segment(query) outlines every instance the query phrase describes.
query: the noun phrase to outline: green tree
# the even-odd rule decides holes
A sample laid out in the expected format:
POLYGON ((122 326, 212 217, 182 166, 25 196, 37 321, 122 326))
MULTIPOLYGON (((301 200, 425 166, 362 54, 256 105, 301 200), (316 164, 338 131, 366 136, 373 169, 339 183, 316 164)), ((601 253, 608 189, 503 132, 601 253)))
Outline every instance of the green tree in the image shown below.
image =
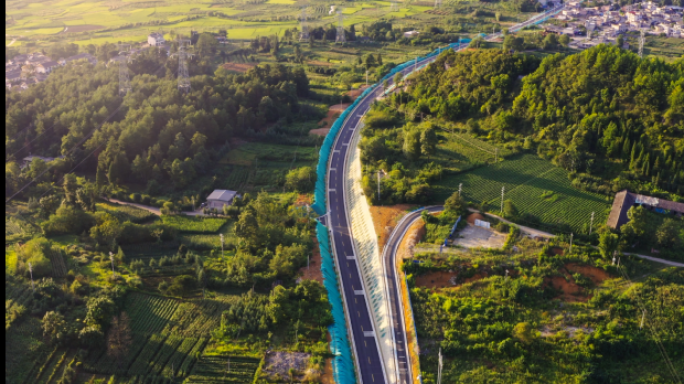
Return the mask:
POLYGON ((182 275, 174 278, 172 283, 166 291, 171 295, 183 297, 194 289, 196 288, 196 279, 192 276, 186 275, 182 275))
POLYGON ((657 230, 656 235, 657 244, 662 247, 667 248, 674 248, 679 246, 680 240, 679 230, 674 220, 670 218, 666 218, 657 230))
POLYGON ((610 232, 606 231, 600 235, 599 240, 599 250, 603 258, 611 258, 614 252, 618 250, 619 246, 619 236, 610 232))
POLYGON ((419 159, 421 154, 420 131, 412 127, 408 127, 404 131, 404 135, 403 152, 406 158, 412 161, 415 161, 419 159))
POLYGON ((505 50, 522 51, 524 47, 524 40, 522 37, 518 37, 510 34, 505 36, 503 44, 505 50))
POLYGON ((435 130, 432 125, 428 125, 426 128, 421 131, 420 136, 420 140, 421 154, 427 156, 428 162, 430 158, 430 155, 434 153, 438 142, 438 138, 435 130))
POLYGON ((239 237, 245 239, 249 243, 254 244, 258 236, 259 229, 259 225, 257 219, 254 214, 252 209, 245 209, 240 215, 238 221, 235 226, 235 234, 239 237))
POLYGON ((212 55, 216 52, 218 47, 218 43, 216 39, 212 34, 208 33, 201 33, 195 45, 196 51, 200 56, 204 57, 212 55))
POLYGON ((79 187, 77 181, 76 177, 73 173, 69 173, 64 176, 63 186, 65 197, 65 202, 70 205, 75 206, 77 202, 77 191, 79 187))
POLYGON ((559 37, 559 42, 562 46, 567 48, 571 40, 569 36, 570 35, 564 34, 559 37))
POLYGON ((517 208, 512 201, 512 200, 508 199, 504 201, 503 208, 504 217, 512 219, 515 219, 518 215, 519 213, 517 208))
POLYGON ((526 322, 520 322, 514 326, 513 331, 513 336, 525 344, 530 344, 534 342, 536 338, 536 331, 530 323, 526 322))
POLYGON ((457 215, 464 216, 468 212, 467 208, 467 204, 464 198, 461 195, 460 197, 458 192, 454 192, 445 202, 444 207, 445 211, 453 213, 457 215))
POLYGON ((65 319, 63 315, 58 312, 52 311, 47 311, 42 320, 42 325, 43 333, 44 337, 52 343, 60 341, 65 337, 66 325, 65 319))

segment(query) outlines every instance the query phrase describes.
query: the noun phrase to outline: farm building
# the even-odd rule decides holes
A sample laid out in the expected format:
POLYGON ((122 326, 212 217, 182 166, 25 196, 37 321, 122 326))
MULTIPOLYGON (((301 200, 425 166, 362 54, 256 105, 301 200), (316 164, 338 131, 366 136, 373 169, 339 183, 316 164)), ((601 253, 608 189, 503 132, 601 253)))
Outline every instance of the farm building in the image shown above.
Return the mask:
POLYGON ((236 191, 226 190, 214 190, 207 198, 206 208, 214 208, 221 209, 225 205, 231 205, 233 202, 233 200, 237 193, 236 191))
POLYGON ((165 41, 163 34, 154 32, 148 35, 148 42, 149 46, 160 46, 164 45, 165 41))
POLYGON ((630 207, 641 205, 648 209, 659 213, 670 214, 680 216, 684 215, 684 203, 674 202, 644 195, 632 193, 627 190, 624 190, 616 194, 607 223, 608 226, 614 229, 618 229, 629 221, 627 214, 630 207))

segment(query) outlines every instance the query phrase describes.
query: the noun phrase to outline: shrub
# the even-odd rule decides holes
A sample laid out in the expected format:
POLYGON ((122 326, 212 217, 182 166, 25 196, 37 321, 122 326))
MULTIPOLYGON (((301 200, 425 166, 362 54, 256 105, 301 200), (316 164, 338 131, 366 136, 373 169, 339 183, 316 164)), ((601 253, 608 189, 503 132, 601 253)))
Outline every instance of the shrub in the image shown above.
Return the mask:
POLYGON ((145 205, 150 205, 151 201, 151 200, 150 196, 145 194, 146 195, 142 195, 141 199, 141 203, 145 205))

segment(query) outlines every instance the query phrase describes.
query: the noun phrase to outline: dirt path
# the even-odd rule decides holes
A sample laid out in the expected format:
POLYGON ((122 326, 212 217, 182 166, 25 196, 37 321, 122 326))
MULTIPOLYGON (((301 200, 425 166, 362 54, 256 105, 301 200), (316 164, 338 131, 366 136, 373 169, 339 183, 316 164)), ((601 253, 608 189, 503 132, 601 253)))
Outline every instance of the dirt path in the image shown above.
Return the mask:
POLYGON ((16 39, 14 39, 6 46, 8 47, 13 45, 16 41, 16 39))
MULTIPOLYGON (((492 217, 497 219, 505 223, 509 224, 513 224, 519 227, 522 232, 526 234, 538 237, 551 238, 556 237, 553 234, 517 224, 507 220, 497 215, 489 213, 485 213, 486 216, 492 217)), ((477 210, 469 207, 469 211, 474 212, 480 212, 477 210)))
POLYGON ((159 208, 136 203, 127 202, 112 198, 109 198, 108 201, 111 202, 117 203, 123 205, 127 205, 135 207, 141 209, 145 210, 156 215, 161 216, 161 213, 159 208))

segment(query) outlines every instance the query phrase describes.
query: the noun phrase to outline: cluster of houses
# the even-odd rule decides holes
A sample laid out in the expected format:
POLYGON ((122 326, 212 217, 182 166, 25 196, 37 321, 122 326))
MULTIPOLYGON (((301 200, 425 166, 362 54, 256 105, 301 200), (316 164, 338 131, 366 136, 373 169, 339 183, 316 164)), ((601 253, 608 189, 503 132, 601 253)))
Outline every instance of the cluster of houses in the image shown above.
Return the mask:
POLYGON ((547 31, 574 36, 590 35, 596 31, 599 39, 592 42, 586 41, 575 42, 579 48, 589 45, 613 41, 618 34, 634 31, 643 31, 649 34, 663 34, 669 37, 684 38, 684 26, 682 19, 684 8, 675 6, 661 6, 651 1, 622 6, 617 3, 591 8, 582 7, 579 1, 568 1, 565 9, 555 16, 556 20, 565 22, 566 27, 559 27, 555 25, 544 26, 547 31))
POLYGON ((82 53, 63 59, 56 61, 40 52, 17 55, 6 62, 6 87, 10 89, 21 90, 25 90, 31 85, 44 81, 51 72, 58 67, 74 62, 86 61, 93 65, 97 63, 97 59, 93 56, 87 53, 82 53))

